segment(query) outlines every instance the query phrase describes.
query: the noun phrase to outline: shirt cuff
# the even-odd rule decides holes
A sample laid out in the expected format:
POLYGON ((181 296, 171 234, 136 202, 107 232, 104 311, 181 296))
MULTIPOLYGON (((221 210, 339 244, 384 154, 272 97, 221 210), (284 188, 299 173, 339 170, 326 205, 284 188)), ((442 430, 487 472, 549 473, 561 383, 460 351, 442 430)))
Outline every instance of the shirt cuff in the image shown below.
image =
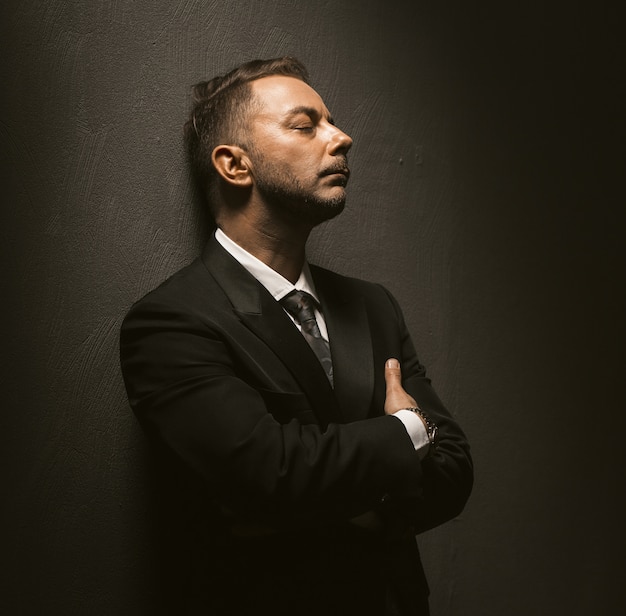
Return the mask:
POLYGON ((404 425, 416 451, 421 460, 427 455, 430 447, 430 443, 424 423, 418 415, 412 411, 402 409, 392 414, 392 416, 400 420, 404 425))

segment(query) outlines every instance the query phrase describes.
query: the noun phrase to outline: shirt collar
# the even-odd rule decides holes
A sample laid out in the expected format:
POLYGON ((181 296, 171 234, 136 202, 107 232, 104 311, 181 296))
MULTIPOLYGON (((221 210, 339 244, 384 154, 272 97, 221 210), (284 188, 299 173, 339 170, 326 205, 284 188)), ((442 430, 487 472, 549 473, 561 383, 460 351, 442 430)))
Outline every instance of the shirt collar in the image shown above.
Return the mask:
POLYGON ((219 244, 268 290, 275 300, 279 301, 291 292, 296 289, 308 292, 319 302, 308 264, 305 262, 303 269, 295 285, 250 253, 245 250, 226 235, 219 227, 215 233, 215 237, 219 244))

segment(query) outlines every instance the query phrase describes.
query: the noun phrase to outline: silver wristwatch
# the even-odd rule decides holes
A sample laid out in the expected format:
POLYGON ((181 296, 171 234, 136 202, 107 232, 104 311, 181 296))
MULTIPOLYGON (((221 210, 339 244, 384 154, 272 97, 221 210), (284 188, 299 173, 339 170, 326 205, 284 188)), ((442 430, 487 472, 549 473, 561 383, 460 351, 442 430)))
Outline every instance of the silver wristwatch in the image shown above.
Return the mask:
POLYGON ((413 412, 419 416, 422 419, 426 429, 426 433, 430 446, 428 451, 428 455, 433 455, 437 449, 438 441, 438 427, 428 416, 424 411, 418 407, 409 407, 405 409, 413 412))

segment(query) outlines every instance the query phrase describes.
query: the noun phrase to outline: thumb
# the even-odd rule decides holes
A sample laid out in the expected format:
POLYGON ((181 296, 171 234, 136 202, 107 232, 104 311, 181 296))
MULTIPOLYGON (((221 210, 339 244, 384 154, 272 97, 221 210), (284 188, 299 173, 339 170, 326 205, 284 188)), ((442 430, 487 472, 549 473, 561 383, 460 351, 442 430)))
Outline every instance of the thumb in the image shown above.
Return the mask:
POLYGON ((403 389, 400 363, 396 358, 391 358, 386 361, 385 366, 386 395, 384 407, 385 414, 392 414, 400 409, 413 407, 417 406, 415 400, 403 389))
POLYGON ((385 364, 385 377, 387 392, 389 392, 399 387, 402 388, 402 380, 401 369, 399 361, 394 358, 389 358, 385 364))

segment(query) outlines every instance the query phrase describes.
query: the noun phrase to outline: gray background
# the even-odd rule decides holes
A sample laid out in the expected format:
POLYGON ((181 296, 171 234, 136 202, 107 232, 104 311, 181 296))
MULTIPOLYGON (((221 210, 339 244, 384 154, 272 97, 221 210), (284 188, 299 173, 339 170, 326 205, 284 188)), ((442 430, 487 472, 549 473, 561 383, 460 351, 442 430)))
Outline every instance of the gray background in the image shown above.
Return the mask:
POLYGON ((187 114, 189 86, 251 58, 293 54, 305 62, 337 121, 355 140, 348 208, 341 217, 317 230, 310 244, 311 261, 388 285, 402 303, 419 352, 438 390, 467 431, 474 451, 477 481, 471 501, 460 518, 420 538, 431 589, 434 616, 597 615, 624 608, 624 260, 623 235, 624 103, 621 79, 625 69, 622 23, 609 3, 500 2, 252 1, 3 1, 0 27, 3 287, 2 448, 3 528, 0 604, 6 614, 149 614, 159 603, 151 528, 154 478, 142 436, 128 408, 117 362, 118 324, 131 303, 193 257, 201 246, 205 222, 184 163, 181 127, 187 114))

